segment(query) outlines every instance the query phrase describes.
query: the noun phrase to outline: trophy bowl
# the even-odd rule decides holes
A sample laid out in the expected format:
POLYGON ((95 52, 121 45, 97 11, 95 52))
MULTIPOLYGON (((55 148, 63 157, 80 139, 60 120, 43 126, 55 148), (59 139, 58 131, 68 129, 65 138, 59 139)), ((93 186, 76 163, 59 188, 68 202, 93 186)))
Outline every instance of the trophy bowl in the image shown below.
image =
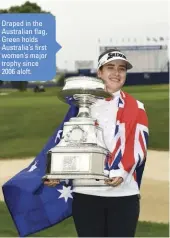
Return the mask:
POLYGON ((95 103, 97 99, 101 99, 111 97, 113 96, 109 93, 104 91, 105 87, 105 86, 102 80, 92 77, 82 76, 78 76, 76 77, 71 77, 65 80, 65 85, 62 90, 59 91, 57 95, 58 98, 63 102, 68 102, 68 98, 69 99, 73 97, 75 100, 72 102, 79 106, 80 105, 77 101, 75 97, 75 95, 81 95, 80 97, 82 101, 85 97, 91 96, 90 97, 95 99, 94 102, 89 102, 91 106, 91 103, 95 103))
MULTIPOLYGON (((104 174, 104 162, 109 152, 105 144, 103 137, 103 132, 97 122, 97 118, 92 118, 90 114, 90 108, 92 104, 96 103, 98 99, 103 99, 111 97, 113 96, 109 93, 104 91, 105 87, 102 80, 96 78, 83 76, 79 76, 66 79, 63 89, 58 92, 58 97, 62 102, 71 103, 77 106, 79 109, 78 113, 76 117, 72 117, 69 121, 64 123, 61 140, 57 145, 49 150, 47 154, 47 163, 46 174, 42 179, 71 179, 79 181, 81 182, 76 184, 82 184, 82 181, 85 181, 84 185, 92 185, 94 180, 102 180, 106 178, 104 174)), ((99 183, 101 187, 104 183, 99 183)))

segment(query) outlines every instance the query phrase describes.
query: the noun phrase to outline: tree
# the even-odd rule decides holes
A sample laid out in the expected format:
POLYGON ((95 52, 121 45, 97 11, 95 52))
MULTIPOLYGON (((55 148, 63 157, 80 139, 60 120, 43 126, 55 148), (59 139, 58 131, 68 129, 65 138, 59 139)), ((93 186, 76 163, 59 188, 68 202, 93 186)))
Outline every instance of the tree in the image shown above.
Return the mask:
POLYGON ((8 13, 8 10, 2 9, 0 9, 0 13, 8 13))
POLYGON ((28 82, 26 81, 11 81, 12 88, 18 89, 19 91, 23 91, 22 92, 27 90, 28 82))
POLYGON ((62 73, 58 76, 57 85, 57 86, 62 87, 64 86, 65 75, 66 74, 62 73))
MULTIPOLYGON (((14 6, 12 6, 8 9, 0 9, 0 13, 49 13, 47 12, 42 10, 40 6, 39 7, 36 3, 32 3, 28 1, 23 4, 19 6, 18 5, 14 6)), ((16 81, 18 82, 14 81, 16 82, 11 82, 13 88, 16 88, 21 91, 26 91, 28 83, 29 82, 23 81, 16 81)))
POLYGON ((4 85, 3 84, 3 81, 1 79, 0 81, 0 86, 4 85))
POLYGON ((40 6, 39 7, 36 3, 32 3, 28 1, 23 4, 19 6, 18 5, 12 6, 8 9, 0 9, 0 13, 47 13, 47 12, 42 10, 40 6))

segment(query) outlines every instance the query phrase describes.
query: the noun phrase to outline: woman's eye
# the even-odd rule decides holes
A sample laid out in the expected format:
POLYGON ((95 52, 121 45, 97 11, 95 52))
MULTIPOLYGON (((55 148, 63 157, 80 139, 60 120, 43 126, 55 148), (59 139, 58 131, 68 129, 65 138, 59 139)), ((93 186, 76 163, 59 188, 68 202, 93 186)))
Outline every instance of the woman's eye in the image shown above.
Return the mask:
POLYGON ((120 68, 119 70, 124 72, 125 71, 127 70, 124 68, 120 68))

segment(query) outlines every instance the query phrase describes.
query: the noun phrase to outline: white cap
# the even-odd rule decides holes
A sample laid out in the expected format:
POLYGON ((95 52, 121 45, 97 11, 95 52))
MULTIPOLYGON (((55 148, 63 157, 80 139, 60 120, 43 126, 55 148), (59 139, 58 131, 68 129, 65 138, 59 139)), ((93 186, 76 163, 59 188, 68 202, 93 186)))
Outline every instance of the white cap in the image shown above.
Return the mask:
POLYGON ((118 51, 112 51, 114 52, 110 52, 103 55, 98 62, 98 69, 102 66, 109 62, 115 60, 119 60, 117 59, 125 61, 127 66, 127 69, 131 69, 133 67, 131 63, 127 60, 125 55, 122 52, 118 51))

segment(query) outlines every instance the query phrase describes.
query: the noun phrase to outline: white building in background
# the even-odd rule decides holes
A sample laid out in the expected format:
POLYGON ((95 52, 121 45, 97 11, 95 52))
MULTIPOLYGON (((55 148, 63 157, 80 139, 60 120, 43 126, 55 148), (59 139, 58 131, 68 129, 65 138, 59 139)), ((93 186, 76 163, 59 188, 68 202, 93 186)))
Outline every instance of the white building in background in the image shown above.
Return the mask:
MULTIPOLYGON (((165 45, 133 45, 135 46, 129 45, 125 45, 127 46, 117 46, 117 48, 121 50, 126 56, 133 66, 133 67, 130 72, 167 72, 168 70, 168 47, 165 45)), ((110 46, 103 46, 105 47, 100 47, 100 52, 103 52, 108 49, 113 48, 110 46)))
POLYGON ((89 59, 87 55, 85 58, 77 59, 67 60, 67 65, 66 63, 64 69, 70 71, 68 65, 71 65, 71 71, 76 71, 79 69, 85 69, 89 68, 92 72, 96 72, 97 62, 97 57, 104 51, 111 48, 115 47, 121 50, 127 57, 130 61, 134 67, 129 72, 168 72, 168 63, 169 59, 168 54, 168 37, 164 37, 160 36, 161 37, 155 37, 131 38, 129 37, 116 39, 114 38, 105 39, 99 38, 94 42, 90 43, 94 45, 92 52, 89 52, 89 59))

